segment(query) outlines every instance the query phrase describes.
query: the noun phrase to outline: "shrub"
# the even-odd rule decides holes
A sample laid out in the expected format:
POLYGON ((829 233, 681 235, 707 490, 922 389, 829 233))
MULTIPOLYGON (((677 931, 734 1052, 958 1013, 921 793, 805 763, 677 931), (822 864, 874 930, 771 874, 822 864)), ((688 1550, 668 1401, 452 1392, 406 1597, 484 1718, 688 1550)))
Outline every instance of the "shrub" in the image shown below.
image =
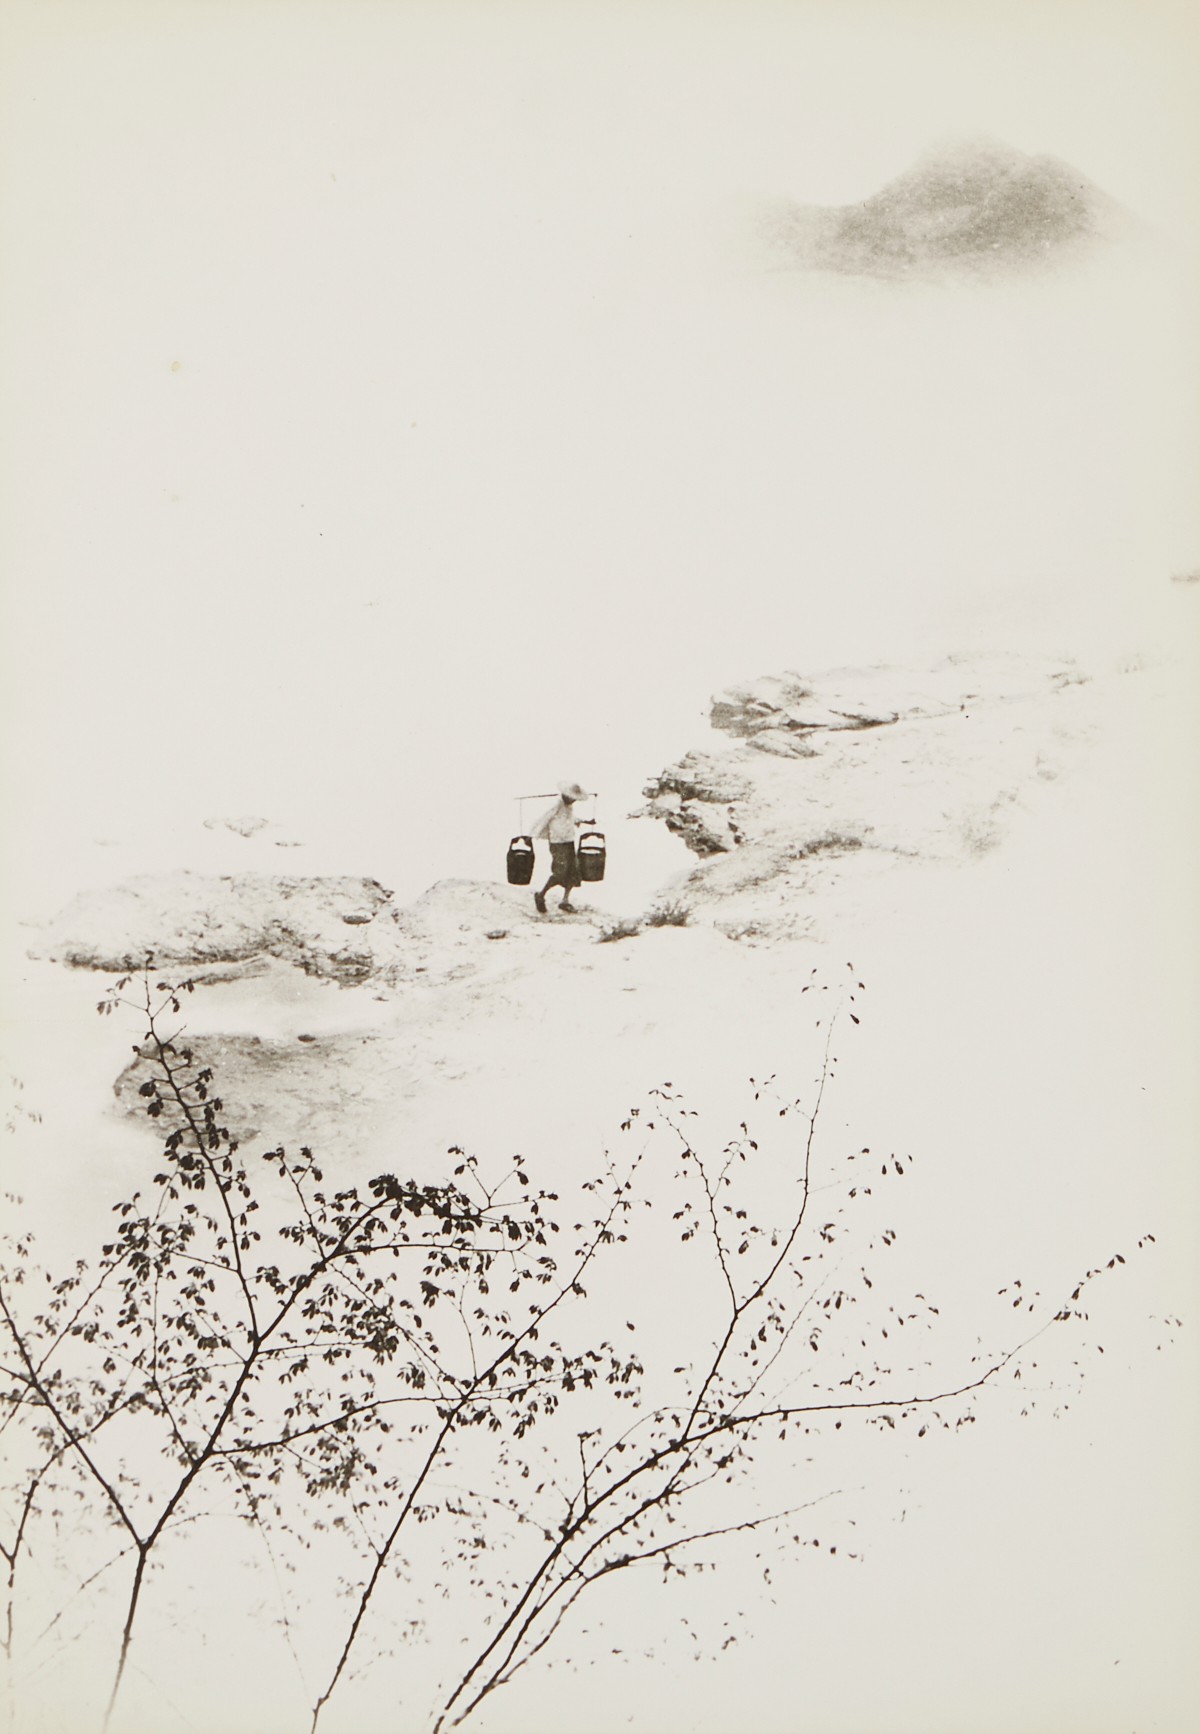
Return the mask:
POLYGON ((641 922, 635 919, 623 918, 602 929, 595 943, 603 943, 612 942, 635 936, 641 931, 641 922))
POLYGON ((691 918, 691 910, 689 905, 679 900, 655 907, 646 917, 646 925, 653 927, 675 926, 680 927, 688 925, 691 918))

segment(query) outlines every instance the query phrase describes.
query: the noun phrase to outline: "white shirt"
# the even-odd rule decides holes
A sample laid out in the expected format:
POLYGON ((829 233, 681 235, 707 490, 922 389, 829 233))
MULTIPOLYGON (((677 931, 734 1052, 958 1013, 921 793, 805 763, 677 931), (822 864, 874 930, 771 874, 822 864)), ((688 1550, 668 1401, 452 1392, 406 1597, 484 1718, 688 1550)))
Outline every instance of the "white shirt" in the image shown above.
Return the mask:
POLYGON ((575 837, 575 826, 583 821, 574 819, 574 804, 560 799, 545 812, 533 830, 532 837, 552 842, 573 842, 575 837))

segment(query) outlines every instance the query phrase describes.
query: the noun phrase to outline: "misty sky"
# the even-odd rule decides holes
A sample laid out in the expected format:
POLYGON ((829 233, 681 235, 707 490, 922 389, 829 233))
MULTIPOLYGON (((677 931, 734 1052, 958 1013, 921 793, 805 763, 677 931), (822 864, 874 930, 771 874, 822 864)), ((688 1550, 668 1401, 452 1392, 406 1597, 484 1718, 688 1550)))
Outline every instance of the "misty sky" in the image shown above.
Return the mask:
POLYGON ((213 813, 265 813, 311 837, 339 835, 393 876, 413 828, 451 838, 445 871, 463 866, 462 793, 506 826, 510 795, 578 775, 629 804, 719 683, 762 671, 1019 643, 1085 651, 1100 621, 1118 641, 1172 569, 1196 563, 1194 350, 1184 297, 1171 275, 1112 264, 1047 288, 893 290, 781 274, 756 229, 772 200, 843 201, 868 195, 938 139, 968 132, 1063 156, 1179 247, 1194 231, 1196 139, 1183 12, 1168 8, 741 5, 111 5, 8 9, 3 213, 15 266, 4 286, 6 686, 19 717, 8 790, 29 838, 114 836, 213 813))

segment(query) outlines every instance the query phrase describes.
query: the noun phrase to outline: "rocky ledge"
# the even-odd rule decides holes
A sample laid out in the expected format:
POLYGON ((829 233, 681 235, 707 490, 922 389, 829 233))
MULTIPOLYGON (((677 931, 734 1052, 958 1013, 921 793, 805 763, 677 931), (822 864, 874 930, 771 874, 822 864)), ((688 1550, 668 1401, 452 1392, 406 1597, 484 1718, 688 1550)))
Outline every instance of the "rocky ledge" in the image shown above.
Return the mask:
POLYGON ((136 877, 116 886, 79 894, 46 928, 29 954, 76 967, 115 973, 138 970, 151 960, 156 969, 181 969, 219 979, 263 972, 274 960, 294 966, 311 975, 348 984, 368 979, 380 966, 380 946, 370 927, 389 906, 392 894, 373 879, 346 877, 311 878, 247 874, 216 876, 181 870, 136 877))
POLYGON ((1087 728, 1086 677, 1068 661, 1002 657, 985 660, 948 659, 920 674, 885 668, 809 677, 793 670, 729 688, 713 697, 709 723, 731 739, 720 748, 688 751, 647 783, 642 815, 662 822, 701 859, 676 893, 695 917, 704 914, 733 937, 784 937, 812 931, 815 878, 829 882, 853 854, 856 874, 889 860, 962 860, 993 848, 1030 790, 1055 777, 1087 728))
MULTIPOLYGON (((575 916, 539 918, 525 887, 444 879, 403 907, 375 879, 168 872, 81 894, 43 929, 32 955, 112 975, 152 968, 210 988, 188 1006, 189 1044, 219 1078, 235 1136, 371 1151, 390 1149, 402 1120, 433 1136, 483 1066, 497 1100, 535 1070, 540 1090, 582 1045, 615 1054, 653 1039, 656 1055, 703 1048, 715 1005, 789 992, 794 965, 779 942, 839 939, 872 906, 904 907, 899 877, 921 864, 956 867, 990 851, 1082 753, 1111 695, 1066 661, 951 659, 920 673, 882 668, 809 676, 793 669, 731 687, 712 697, 709 740, 666 767, 648 784, 642 816, 663 823, 692 850, 691 863, 659 889, 650 907, 618 918, 609 899, 620 887, 619 867, 593 907, 585 895, 575 916)), ((115 1083, 120 1110, 143 1122, 146 1061, 139 1053, 115 1083)))
POLYGON ((519 968, 509 939, 571 947, 665 925, 705 924, 737 940, 811 936, 829 916, 825 894, 851 869, 858 882, 901 861, 962 861, 993 848, 1032 790, 1055 777, 1089 726, 1088 683, 1071 663, 1013 658, 948 660, 919 674, 887 668, 836 672, 816 678, 792 670, 728 688, 712 698, 710 717, 716 745, 690 750, 647 783, 641 816, 663 822, 700 860, 661 889, 651 909, 621 920, 585 907, 575 919, 579 942, 566 942, 562 922, 539 922, 527 893, 505 885, 443 880, 404 908, 375 879, 177 872, 144 876, 76 897, 43 931, 32 955, 111 974, 152 967, 213 982, 291 969, 347 987, 368 983, 388 997, 408 985, 433 987, 519 968))

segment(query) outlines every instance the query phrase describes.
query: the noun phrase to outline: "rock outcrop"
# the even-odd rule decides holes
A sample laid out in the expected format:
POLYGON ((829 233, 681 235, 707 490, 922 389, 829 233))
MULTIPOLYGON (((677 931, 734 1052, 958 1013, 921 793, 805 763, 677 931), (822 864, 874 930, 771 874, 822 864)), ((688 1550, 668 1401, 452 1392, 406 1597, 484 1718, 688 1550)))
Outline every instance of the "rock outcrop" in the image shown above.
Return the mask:
MULTIPOLYGON (((850 930, 865 910, 903 901, 897 878, 915 865, 964 866, 1001 843, 1007 829, 1082 749, 1105 698, 1068 663, 1017 658, 950 659, 928 670, 841 670, 816 678, 793 669, 732 686, 712 698, 708 744, 682 754, 647 784, 645 812, 687 844, 693 863, 660 888, 650 907, 615 916, 607 895, 570 916, 538 917, 525 887, 444 879, 403 907, 375 879, 169 872, 81 894, 44 929, 34 953, 86 971, 135 972, 152 956, 156 972, 209 985, 183 1011, 186 1042, 215 1075, 229 1129, 236 1137, 354 1151, 354 1161, 390 1160, 402 1128, 418 1128, 431 1149, 453 1126, 485 1071, 489 1098, 520 1122, 523 1093, 563 1091, 562 1123, 583 1110, 568 1087, 576 1054, 593 1048, 612 1056, 614 1092, 623 1054, 650 1049, 666 1073, 711 1042, 714 1015, 722 1019, 721 1051, 731 1053, 740 1004, 787 1003, 796 963, 787 941, 821 942, 850 930)), ((159 1133, 137 1091, 149 1072, 139 1056, 115 1084, 120 1111, 159 1133)))
POLYGON ((813 933, 817 916, 812 891, 836 882, 852 856, 859 878, 891 860, 961 861, 997 845, 1009 814, 1038 782, 1053 779, 1069 743, 1087 726, 1069 701, 1087 683, 1071 663, 996 657, 985 662, 951 659, 919 675, 885 668, 838 672, 816 680, 792 671, 732 687, 713 697, 709 721, 732 739, 724 751, 691 752, 647 783, 644 815, 662 822, 702 860, 675 895, 734 937, 784 938, 813 933))
MULTIPOLYGON (((403 1098, 408 1079, 385 1039, 372 1029, 265 1038, 251 1033, 205 1033, 185 1039, 195 1069, 211 1069, 221 1105, 217 1120, 239 1144, 264 1136, 276 1143, 330 1147, 348 1124, 360 1127, 403 1098)), ((113 1088, 119 1110, 137 1124, 152 1124, 156 1136, 162 1136, 180 1124, 178 1110, 167 1097, 160 1116, 151 1123, 146 1118, 146 1100, 138 1092, 147 1079, 162 1077, 147 1051, 139 1053, 115 1080, 113 1088)))
POLYGON ((250 874, 212 876, 183 871, 136 877, 119 886, 81 893, 49 924, 31 953, 73 966, 116 973, 140 969, 151 957, 156 968, 227 977, 257 973, 276 960, 293 965, 312 975, 348 984, 365 980, 395 953, 394 931, 373 932, 377 916, 388 909, 392 894, 372 879, 345 877, 306 878, 250 874))
MULTIPOLYGON (((919 674, 886 668, 836 671, 816 679, 792 670, 729 687, 713 697, 710 714, 718 745, 685 753, 646 783, 643 815, 662 822, 701 863, 664 889, 655 907, 616 925, 629 934, 658 924, 659 906, 733 936, 785 938, 811 934, 819 917, 812 890, 832 887, 852 862, 856 880, 899 860, 963 860, 994 847, 1027 790, 1055 775, 1065 746, 1083 726, 1063 697, 1079 691, 1084 678, 1068 663, 1014 658, 952 659, 919 674)), ((241 874, 221 876, 176 870, 81 894, 45 928, 32 954, 107 973, 135 971, 152 958, 154 969, 214 982, 290 970, 344 986, 367 984, 387 998, 413 987, 494 982, 523 966, 506 939, 575 948, 614 932, 614 916, 584 909, 574 920, 578 940, 567 940, 563 922, 539 922, 526 891, 505 885, 446 879, 403 908, 374 879, 241 874)))
POLYGON ((661 819, 673 834, 679 836, 694 853, 703 856, 726 852, 740 840, 732 815, 735 803, 752 793, 752 782, 716 755, 692 751, 648 782, 643 791, 649 802, 651 816, 661 819))

